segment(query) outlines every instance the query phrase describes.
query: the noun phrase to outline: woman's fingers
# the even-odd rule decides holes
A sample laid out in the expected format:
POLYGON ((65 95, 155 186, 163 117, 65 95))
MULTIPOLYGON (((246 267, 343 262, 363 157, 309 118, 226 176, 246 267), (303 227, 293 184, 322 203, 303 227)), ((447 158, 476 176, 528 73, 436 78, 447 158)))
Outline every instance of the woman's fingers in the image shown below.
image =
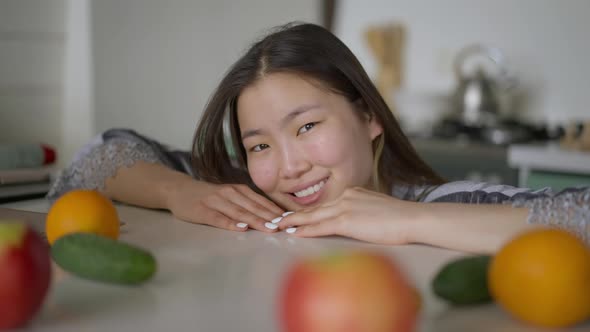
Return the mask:
POLYGON ((264 209, 251 201, 242 194, 236 191, 228 195, 227 191, 222 195, 216 195, 208 197, 202 201, 205 207, 216 212, 211 216, 215 219, 220 219, 219 223, 225 226, 230 222, 239 228, 244 228, 244 223, 249 228, 267 232, 272 232, 277 229, 266 227, 267 223, 274 215, 264 209), (266 216, 261 218, 260 214, 266 216), (245 206, 250 208, 243 208, 245 206))
POLYGON ((244 223, 238 223, 219 212, 214 210, 210 210, 206 214, 206 218, 200 223, 212 226, 218 228, 235 231, 245 231, 248 229, 248 225, 244 223))
POLYGON ((283 210, 279 208, 271 202, 256 193, 250 189, 244 190, 235 187, 235 191, 228 190, 224 195, 230 201, 247 211, 257 216, 264 221, 270 221, 283 213, 283 210))
POLYGON ((264 226, 266 221, 258 216, 239 206, 230 201, 213 200, 209 203, 208 207, 216 212, 214 216, 215 219, 220 219, 220 224, 225 225, 231 223, 237 225, 243 226, 243 224, 247 224, 247 228, 251 228, 263 231, 274 231, 264 226))
POLYGON ((342 212, 336 205, 331 205, 329 206, 324 206, 316 208, 311 210, 301 211, 291 214, 285 217, 278 223, 281 230, 293 227, 299 227, 299 226, 315 224, 321 222, 325 220, 334 219, 338 217, 342 212))
POLYGON ((247 186, 245 185, 236 185, 236 189, 256 203, 261 206, 267 210, 275 216, 281 215, 285 211, 271 201, 265 197, 257 193, 247 186))
POLYGON ((342 222, 338 219, 332 219, 326 220, 313 224, 309 224, 304 226, 287 228, 287 232, 295 236, 300 237, 316 237, 332 235, 341 235, 342 226, 342 222))
POLYGON ((183 187, 170 202, 169 208, 173 215, 179 219, 195 223, 206 224, 225 229, 238 230, 245 230, 251 228, 263 231, 276 231, 277 225, 268 222, 280 215, 284 211, 267 199, 244 185, 231 184, 227 185, 218 185, 195 182, 190 186, 183 187))

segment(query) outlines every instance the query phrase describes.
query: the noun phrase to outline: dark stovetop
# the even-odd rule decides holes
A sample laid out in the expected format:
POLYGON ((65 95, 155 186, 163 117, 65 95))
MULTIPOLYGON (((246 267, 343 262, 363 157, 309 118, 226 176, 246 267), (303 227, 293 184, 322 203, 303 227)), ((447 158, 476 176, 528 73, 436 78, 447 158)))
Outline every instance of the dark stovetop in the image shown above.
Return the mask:
POLYGON ((546 126, 537 126, 514 120, 503 120, 492 126, 475 126, 467 125, 458 120, 452 119, 447 119, 442 121, 433 128, 432 134, 433 138, 449 139, 456 139, 487 144, 498 145, 507 145, 517 143, 522 143, 546 141, 559 139, 563 134, 563 128, 558 128, 554 130, 550 129, 546 126))

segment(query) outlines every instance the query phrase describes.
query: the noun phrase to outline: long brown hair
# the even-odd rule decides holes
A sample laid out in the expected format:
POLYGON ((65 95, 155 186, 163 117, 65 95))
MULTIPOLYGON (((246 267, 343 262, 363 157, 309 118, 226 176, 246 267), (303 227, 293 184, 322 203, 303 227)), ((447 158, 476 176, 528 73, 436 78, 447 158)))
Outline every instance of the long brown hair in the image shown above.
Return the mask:
POLYGON ((192 152, 192 162, 195 172, 201 180, 216 183, 245 183, 260 192, 253 184, 248 174, 245 153, 240 137, 240 131, 236 113, 237 100, 244 89, 265 75, 280 72, 293 73, 320 83, 324 87, 347 98, 350 102, 359 103, 364 107, 358 107, 359 112, 374 116, 383 127, 383 133, 374 141, 375 169, 373 176, 378 182, 378 189, 390 191, 393 184, 415 185, 430 184, 439 184, 444 182, 418 155, 403 132, 392 113, 358 60, 345 44, 329 31, 320 26, 312 24, 291 23, 280 27, 252 45, 248 51, 230 68, 207 104, 194 137, 192 152))

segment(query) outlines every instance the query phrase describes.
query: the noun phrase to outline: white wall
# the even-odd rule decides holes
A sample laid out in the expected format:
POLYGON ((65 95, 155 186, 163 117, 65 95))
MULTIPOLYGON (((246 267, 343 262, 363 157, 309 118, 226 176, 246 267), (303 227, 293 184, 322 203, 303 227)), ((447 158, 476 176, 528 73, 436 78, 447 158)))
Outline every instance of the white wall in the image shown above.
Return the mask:
POLYGON ((262 0, 250 1, 212 0, 193 1, 129 0, 101 0, 93 2, 92 13, 93 46, 95 81, 95 118, 96 130, 102 130, 112 127, 129 127, 176 147, 188 149, 192 141, 192 136, 204 105, 223 74, 245 49, 264 29, 293 20, 319 22, 319 1, 262 0))
POLYGON ((454 88, 455 79, 451 71, 451 60, 458 50, 469 43, 478 42, 497 47, 504 51, 521 82, 522 91, 528 95, 528 101, 520 113, 522 117, 534 122, 547 121, 552 124, 563 123, 578 119, 590 119, 590 93, 589 89, 590 69, 590 43, 587 36, 590 31, 590 1, 582 0, 557 1, 551 0, 506 0, 484 1, 462 0, 370 0, 364 1, 342 0, 335 24, 335 32, 357 55, 370 74, 375 75, 375 63, 362 35, 368 25, 396 21, 404 23, 408 31, 408 40, 406 52, 406 84, 400 96, 403 115, 410 118, 422 117, 426 119, 434 115, 437 102, 454 88))
POLYGON ((97 133, 110 127, 128 127, 180 148, 189 148, 197 120, 211 92, 225 70, 264 29, 293 20, 319 22, 319 3, 313 0, 297 1, 258 0, 254 1, 178 0, 0 0, 0 142, 43 142, 58 147, 58 165, 65 166, 75 153, 97 133))
POLYGON ((61 142, 61 117, 63 70, 64 32, 64 10, 65 2, 61 0, 0 0, 0 142, 42 142, 59 147, 61 142))
POLYGON ((0 0, 0 142, 20 143, 25 142, 39 142, 49 144, 58 149, 58 166, 65 166, 76 150, 90 138, 95 131, 93 126, 90 52, 88 9, 90 0, 0 0))
MULTIPOLYGON (((109 127, 130 127, 180 148, 189 148, 196 122, 207 99, 225 70, 264 28, 292 20, 320 21, 319 1, 258 0, 254 1, 204 0, 200 1, 116 0, 66 0, 0 0, 0 141, 40 141, 55 145, 60 149, 62 164, 94 134, 109 127)), ((522 111, 529 119, 557 123, 590 118, 588 88, 590 48, 586 35, 590 28, 590 1, 518 0, 475 1, 463 0, 378 0, 358 1, 342 0, 335 21, 336 33, 354 50, 371 75, 375 69, 373 59, 361 35, 368 24, 399 20, 408 25, 409 37, 406 58, 406 87, 398 99, 404 101, 406 115, 414 119, 431 115, 438 99, 451 91, 455 84, 449 65, 453 55, 463 46, 472 42, 483 42, 503 49, 530 96, 528 107, 522 111)))
POLYGON ((64 54, 63 104, 61 118, 62 131, 60 148, 61 156, 59 164, 63 166, 67 165, 83 143, 88 142, 95 133, 94 112, 92 49, 90 34, 91 23, 90 18, 90 0, 66 0, 66 40, 64 54))

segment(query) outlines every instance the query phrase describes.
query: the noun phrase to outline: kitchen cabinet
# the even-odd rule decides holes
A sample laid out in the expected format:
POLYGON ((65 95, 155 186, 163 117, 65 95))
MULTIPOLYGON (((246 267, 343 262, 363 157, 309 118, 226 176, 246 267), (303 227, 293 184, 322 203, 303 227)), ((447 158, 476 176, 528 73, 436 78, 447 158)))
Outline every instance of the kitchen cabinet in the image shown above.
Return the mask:
POLYGON ((507 147, 472 141, 472 140, 453 139, 419 138, 414 137, 410 140, 419 155, 429 165, 440 175, 448 181, 457 181, 461 180, 480 181, 491 183, 512 185, 515 186, 518 184, 518 170, 509 166, 507 152, 507 147))
POLYGON ((518 145, 511 145, 508 149, 508 162, 510 166, 518 169, 518 185, 535 189, 539 189, 545 187, 550 187, 557 191, 569 187, 590 186, 590 153, 586 152, 569 150, 562 149, 556 144, 535 145, 531 144, 520 144, 518 145))

